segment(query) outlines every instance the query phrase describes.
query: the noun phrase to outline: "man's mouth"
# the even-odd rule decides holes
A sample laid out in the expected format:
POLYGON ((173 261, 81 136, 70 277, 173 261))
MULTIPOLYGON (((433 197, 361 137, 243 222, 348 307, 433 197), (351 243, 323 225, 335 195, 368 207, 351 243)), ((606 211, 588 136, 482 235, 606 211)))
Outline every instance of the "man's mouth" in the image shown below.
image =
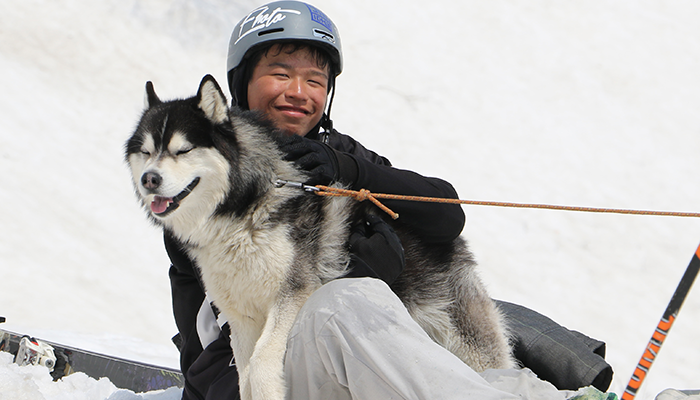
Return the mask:
POLYGON ((282 112, 289 114, 300 115, 307 115, 311 113, 309 111, 302 108, 290 106, 278 106, 277 109, 282 112))
POLYGON ((196 187, 200 180, 199 176, 193 180, 184 190, 174 197, 169 197, 155 196, 150 205, 151 210, 157 217, 164 217, 179 207, 181 201, 190 194, 192 190, 196 187))

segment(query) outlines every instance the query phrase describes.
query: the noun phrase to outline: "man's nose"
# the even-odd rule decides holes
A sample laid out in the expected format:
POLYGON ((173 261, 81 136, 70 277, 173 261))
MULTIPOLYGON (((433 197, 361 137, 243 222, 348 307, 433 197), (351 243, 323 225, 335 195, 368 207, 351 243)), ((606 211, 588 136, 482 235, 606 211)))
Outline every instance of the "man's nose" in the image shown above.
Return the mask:
POLYGON ((289 98, 300 100, 306 99, 307 95, 305 90, 304 85, 303 79, 299 78, 294 78, 290 80, 289 84, 285 93, 289 98))

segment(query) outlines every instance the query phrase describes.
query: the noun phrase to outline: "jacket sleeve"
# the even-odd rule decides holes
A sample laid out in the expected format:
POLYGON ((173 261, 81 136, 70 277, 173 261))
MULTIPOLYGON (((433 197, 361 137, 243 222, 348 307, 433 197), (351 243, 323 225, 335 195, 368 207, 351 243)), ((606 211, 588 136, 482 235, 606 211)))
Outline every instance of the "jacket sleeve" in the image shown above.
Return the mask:
POLYGON ((175 320, 179 333, 176 343, 181 353, 181 369, 184 375, 192 363, 199 355, 202 350, 196 331, 196 325, 197 315, 205 298, 194 264, 181 247, 178 241, 165 232, 164 238, 166 250, 172 263, 169 272, 171 284, 172 305, 175 320))
MULTIPOLYGON (((350 137, 334 131, 329 140, 330 146, 351 156, 357 164, 358 170, 358 176, 351 188, 357 190, 364 188, 371 192, 404 195, 458 199, 457 193, 451 184, 439 178, 425 177, 412 171, 399 169, 392 166, 389 160, 369 150, 350 137)), ((461 206, 453 204, 418 202, 399 200, 384 200, 381 202, 398 214, 401 221, 410 227, 419 237, 428 242, 445 242, 453 240, 460 235, 465 223, 466 218, 461 206)))
MULTIPOLYGON (((398 169, 381 165, 373 164, 363 159, 357 159, 359 175, 352 189, 357 190, 363 188, 378 193, 457 199, 458 195, 452 186, 446 181, 436 178, 425 177, 411 171, 398 169)), ((402 222, 410 226, 417 235, 427 242, 445 242, 452 241, 460 235, 465 223, 465 214, 459 205, 439 203, 430 203, 399 200, 383 200, 382 203, 398 214, 402 222)))

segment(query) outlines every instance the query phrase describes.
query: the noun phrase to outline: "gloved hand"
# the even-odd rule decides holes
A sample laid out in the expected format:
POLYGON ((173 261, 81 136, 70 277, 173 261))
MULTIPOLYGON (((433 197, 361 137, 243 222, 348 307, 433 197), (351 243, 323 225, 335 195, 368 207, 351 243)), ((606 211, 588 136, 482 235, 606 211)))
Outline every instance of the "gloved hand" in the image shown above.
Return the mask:
POLYGON ((309 185, 327 185, 336 181, 341 181, 347 184, 351 184, 357 179, 358 171, 358 166, 354 159, 350 156, 344 153, 339 152, 327 145, 318 141, 295 135, 284 140, 280 146, 280 150, 285 154, 285 160, 294 162, 300 168, 309 173, 309 179, 305 183, 309 185))
POLYGON ((368 214, 363 222, 353 227, 349 241, 351 254, 350 271, 346 277, 374 277, 382 280, 389 284, 393 283, 403 270, 405 266, 404 250, 397 235, 391 227, 377 215, 368 214))

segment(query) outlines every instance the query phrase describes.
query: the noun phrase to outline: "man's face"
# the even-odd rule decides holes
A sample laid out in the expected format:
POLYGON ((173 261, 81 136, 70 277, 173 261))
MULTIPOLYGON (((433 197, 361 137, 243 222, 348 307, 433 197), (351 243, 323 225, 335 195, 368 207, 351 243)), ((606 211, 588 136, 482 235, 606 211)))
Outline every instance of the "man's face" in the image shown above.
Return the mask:
POLYGON ((329 67, 320 68, 317 61, 307 48, 301 48, 289 55, 284 48, 280 51, 279 45, 274 45, 267 54, 263 55, 253 71, 248 87, 248 102, 250 110, 262 111, 274 122, 276 126, 287 134, 305 136, 320 120, 324 111, 327 95, 329 76, 329 67))

